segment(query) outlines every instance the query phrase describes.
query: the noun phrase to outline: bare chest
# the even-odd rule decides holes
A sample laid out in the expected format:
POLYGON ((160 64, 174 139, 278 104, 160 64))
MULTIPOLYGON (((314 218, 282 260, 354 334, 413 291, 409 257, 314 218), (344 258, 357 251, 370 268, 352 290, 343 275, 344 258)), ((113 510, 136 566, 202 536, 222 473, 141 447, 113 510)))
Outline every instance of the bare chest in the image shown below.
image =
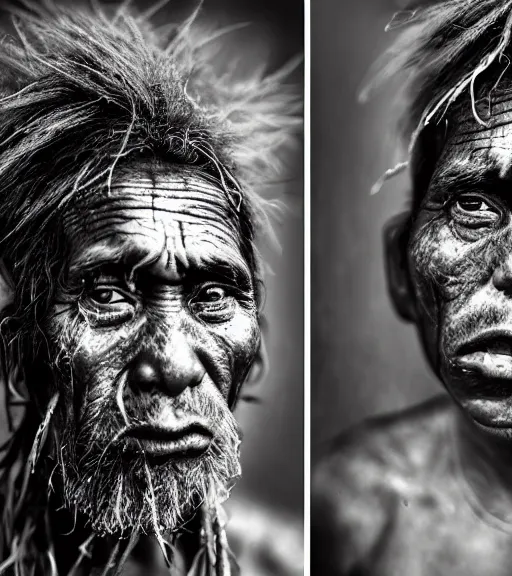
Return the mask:
POLYGON ((508 525, 480 509, 458 490, 458 486, 438 486, 436 491, 428 488, 408 497, 398 497, 383 531, 366 560, 369 574, 383 576, 402 574, 413 576, 482 576, 509 576, 512 563, 512 525, 508 525))

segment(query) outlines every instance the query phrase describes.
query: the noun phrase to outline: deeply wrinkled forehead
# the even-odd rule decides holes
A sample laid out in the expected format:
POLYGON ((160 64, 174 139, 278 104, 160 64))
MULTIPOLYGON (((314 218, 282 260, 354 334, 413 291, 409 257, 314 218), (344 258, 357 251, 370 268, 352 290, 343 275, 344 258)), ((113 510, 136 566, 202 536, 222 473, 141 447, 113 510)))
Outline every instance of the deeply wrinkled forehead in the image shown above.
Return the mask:
POLYGON ((133 258, 143 260, 147 258, 155 260, 159 257, 167 260, 171 269, 177 261, 186 268, 193 262, 196 266, 203 259, 221 259, 228 261, 241 260, 241 238, 238 217, 224 190, 213 181, 200 175, 189 169, 155 170, 151 172, 135 167, 114 179, 109 189, 89 193, 80 199, 64 218, 64 228, 72 247, 71 263, 100 260, 107 252, 110 259, 116 259, 115 250, 119 251, 119 259, 133 258))
POLYGON ((479 91, 479 99, 473 103, 469 95, 465 96, 449 115, 439 124, 438 129, 445 132, 444 146, 436 170, 437 178, 461 176, 471 178, 483 177, 492 172, 499 178, 509 180, 512 176, 512 88, 506 85, 495 87, 489 85, 479 91))

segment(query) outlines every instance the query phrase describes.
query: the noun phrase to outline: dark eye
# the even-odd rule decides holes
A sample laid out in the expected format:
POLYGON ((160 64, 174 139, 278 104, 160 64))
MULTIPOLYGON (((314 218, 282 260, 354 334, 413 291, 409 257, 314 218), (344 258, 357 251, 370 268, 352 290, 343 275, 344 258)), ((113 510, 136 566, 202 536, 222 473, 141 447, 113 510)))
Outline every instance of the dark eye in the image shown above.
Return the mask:
POLYGON ((457 203, 461 209, 471 212, 486 211, 491 211, 491 208, 483 199, 476 196, 468 196, 458 200, 457 203))
POLYGON ((501 223, 503 212, 497 200, 488 197, 480 194, 468 194, 461 195, 454 200, 449 207, 449 214, 454 225, 456 225, 459 233, 465 235, 465 230, 471 231, 471 238, 466 238, 469 240, 477 240, 485 228, 490 229, 495 227, 501 223))
POLYGON ((96 303, 101 304, 113 304, 122 302, 126 301, 126 297, 122 294, 112 289, 95 289, 90 294, 90 299, 96 303))
POLYGON ((122 290, 108 284, 98 284, 85 291, 79 303, 80 309, 91 326, 96 327, 114 327, 133 318, 137 309, 137 305, 136 300, 128 295, 122 290))
POLYGON ((226 290, 219 286, 213 286, 203 290, 200 294, 197 300, 203 302, 207 303, 211 303, 218 302, 222 300, 226 297, 226 290))
POLYGON ((213 323, 218 323, 230 320, 234 316, 236 305, 236 299, 229 287, 217 285, 206 285, 200 289, 190 303, 191 311, 202 320, 213 323))

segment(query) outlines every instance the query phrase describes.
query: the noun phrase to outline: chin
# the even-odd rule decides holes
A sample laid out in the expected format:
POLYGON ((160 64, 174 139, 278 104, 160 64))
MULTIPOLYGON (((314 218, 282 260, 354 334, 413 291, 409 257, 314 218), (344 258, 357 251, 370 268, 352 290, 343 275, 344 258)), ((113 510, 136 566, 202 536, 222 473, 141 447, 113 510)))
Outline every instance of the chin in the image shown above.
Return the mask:
POLYGON ((85 516, 95 533, 102 535, 110 534, 124 536, 135 531, 151 534, 177 531, 192 517, 199 506, 204 505, 214 508, 226 499, 241 471, 239 454, 240 436, 238 426, 234 418, 230 421, 223 421, 207 449, 198 454, 194 453, 175 454, 171 457, 146 453, 143 449, 137 452, 126 449, 126 442, 119 446, 106 444, 102 449, 90 448, 91 444, 82 444, 90 447, 84 452, 79 445, 71 455, 63 445, 62 464, 65 501, 67 507, 85 516))

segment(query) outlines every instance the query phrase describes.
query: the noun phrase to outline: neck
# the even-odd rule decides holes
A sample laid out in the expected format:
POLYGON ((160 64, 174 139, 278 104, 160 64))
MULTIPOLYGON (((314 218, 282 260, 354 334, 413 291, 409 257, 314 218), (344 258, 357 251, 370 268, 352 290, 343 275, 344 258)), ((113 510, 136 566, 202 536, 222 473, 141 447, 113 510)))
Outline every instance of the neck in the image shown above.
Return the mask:
POLYGON ((484 431, 462 413, 458 413, 456 423, 456 448, 458 452, 461 471, 480 504, 486 511, 504 522, 512 524, 512 437, 508 438, 484 431))

